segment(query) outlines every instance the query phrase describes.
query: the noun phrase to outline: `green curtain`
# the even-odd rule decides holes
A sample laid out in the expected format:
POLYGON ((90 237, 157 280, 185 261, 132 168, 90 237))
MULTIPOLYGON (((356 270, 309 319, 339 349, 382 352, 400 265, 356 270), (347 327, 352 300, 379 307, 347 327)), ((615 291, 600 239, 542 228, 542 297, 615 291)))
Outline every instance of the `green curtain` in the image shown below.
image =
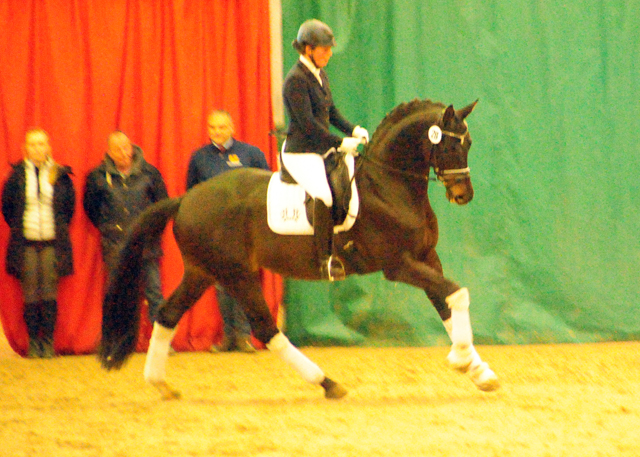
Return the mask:
MULTIPOLYGON (((494 344, 585 342, 640 339, 640 303, 637 290, 640 277, 640 191, 636 183, 640 172, 640 11, 637 1, 516 0, 429 2, 422 0, 374 1, 283 0, 283 38, 285 75, 298 56, 290 45, 303 21, 314 16, 332 26, 338 43, 327 69, 336 104, 348 118, 373 132, 386 113, 398 104, 416 98, 429 98, 460 108, 479 98, 478 106, 468 120, 474 143, 469 160, 476 197, 467 207, 456 207, 445 201, 443 188, 432 184, 428 194, 439 220, 441 234, 438 250, 447 276, 470 289, 472 322, 477 343, 494 344)), ((422 291, 386 281, 378 274, 350 278, 339 284, 286 280, 287 330, 292 341, 301 344, 396 345, 438 345, 447 341, 439 319, 422 291)))

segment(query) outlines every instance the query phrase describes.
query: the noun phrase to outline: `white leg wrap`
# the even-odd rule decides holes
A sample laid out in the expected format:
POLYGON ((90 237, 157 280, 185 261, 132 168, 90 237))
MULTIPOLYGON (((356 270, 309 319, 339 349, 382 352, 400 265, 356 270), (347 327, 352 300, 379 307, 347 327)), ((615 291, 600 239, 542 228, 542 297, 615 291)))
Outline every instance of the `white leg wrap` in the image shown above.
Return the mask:
MULTIPOLYGON (((446 358, 452 368, 467 373, 469 377, 480 390, 487 391, 493 391, 499 387, 499 382, 497 377, 494 372, 490 369, 487 363, 482 361, 473 344, 465 347, 459 345, 453 344, 450 352, 446 358)), ((454 341, 453 334, 453 317, 443 322, 444 326, 452 341, 454 341)))
POLYGON ((452 341, 452 325, 451 318, 450 318, 445 321, 443 321, 443 326, 444 326, 447 333, 452 341))
POLYGON ((168 356, 170 344, 175 333, 175 328, 171 329, 164 327, 156 322, 154 326, 147 353, 144 370, 144 377, 147 382, 152 383, 160 382, 165 380, 166 370, 166 363, 168 356))
POLYGON ((321 369, 291 344, 287 337, 282 332, 278 332, 266 345, 268 349, 276 354, 284 361, 292 367, 308 382, 312 384, 319 384, 324 380, 325 376, 321 369))
POLYGON ((452 342, 452 347, 447 359, 452 368, 465 372, 473 365, 481 363, 479 357, 472 344, 473 340, 469 314, 469 308, 470 302, 468 288, 462 288, 445 298, 451 310, 451 318, 443 322, 452 342))
POLYGON ((451 320, 452 327, 451 334, 452 342, 454 346, 467 347, 471 346, 473 341, 469 313, 469 308, 470 302, 468 289, 466 287, 460 289, 446 298, 446 301, 452 313, 451 320))
MULTIPOLYGON (((474 358, 477 354, 473 345, 468 345, 452 344, 451 350, 447 357, 447 360, 451 368, 464 372, 468 370, 473 362, 474 358)), ((452 318, 442 322, 453 344, 453 325, 452 318)))

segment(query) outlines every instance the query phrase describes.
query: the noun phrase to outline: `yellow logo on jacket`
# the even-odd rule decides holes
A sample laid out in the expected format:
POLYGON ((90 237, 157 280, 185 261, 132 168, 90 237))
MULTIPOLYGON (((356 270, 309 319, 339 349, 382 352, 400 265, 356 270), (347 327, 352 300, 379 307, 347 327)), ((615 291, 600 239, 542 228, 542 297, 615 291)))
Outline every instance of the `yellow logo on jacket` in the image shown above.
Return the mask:
POLYGON ((242 164, 239 158, 236 154, 229 154, 228 157, 227 164, 231 167, 237 167, 242 166, 242 164))

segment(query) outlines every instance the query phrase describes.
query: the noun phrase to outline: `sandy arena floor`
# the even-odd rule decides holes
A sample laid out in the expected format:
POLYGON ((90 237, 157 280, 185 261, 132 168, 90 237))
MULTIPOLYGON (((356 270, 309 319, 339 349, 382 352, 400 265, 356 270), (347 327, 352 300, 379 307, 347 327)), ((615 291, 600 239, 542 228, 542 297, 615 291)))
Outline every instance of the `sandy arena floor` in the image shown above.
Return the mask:
POLYGON ((579 457, 640 456, 640 343, 607 343, 592 345, 507 346, 479 347, 479 352, 501 378, 502 388, 494 393, 479 392, 466 377, 448 369, 443 362, 448 348, 302 348, 305 353, 350 392, 343 400, 325 400, 321 388, 309 385, 266 350, 255 355, 237 354, 180 353, 169 359, 168 381, 184 395, 180 401, 161 401, 156 391, 142 380, 143 354, 136 354, 120 372, 104 372, 94 356, 62 357, 50 360, 25 360, 13 353, 0 333, 0 456, 15 457, 98 456, 113 457, 198 456, 314 457, 369 456, 579 457))

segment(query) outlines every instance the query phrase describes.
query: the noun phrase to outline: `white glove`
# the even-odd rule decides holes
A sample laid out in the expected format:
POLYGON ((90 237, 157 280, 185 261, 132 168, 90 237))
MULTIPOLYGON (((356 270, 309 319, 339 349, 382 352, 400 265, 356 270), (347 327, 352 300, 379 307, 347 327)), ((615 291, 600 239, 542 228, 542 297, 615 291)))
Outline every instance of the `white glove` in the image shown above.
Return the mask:
POLYGON ((355 154, 359 145, 363 142, 360 138, 348 137, 344 137, 340 146, 338 149, 340 151, 349 154, 355 154))
POLYGON ((366 129, 359 126, 356 126, 353 131, 352 133, 352 137, 360 138, 362 140, 363 144, 367 144, 369 141, 369 133, 366 129))

